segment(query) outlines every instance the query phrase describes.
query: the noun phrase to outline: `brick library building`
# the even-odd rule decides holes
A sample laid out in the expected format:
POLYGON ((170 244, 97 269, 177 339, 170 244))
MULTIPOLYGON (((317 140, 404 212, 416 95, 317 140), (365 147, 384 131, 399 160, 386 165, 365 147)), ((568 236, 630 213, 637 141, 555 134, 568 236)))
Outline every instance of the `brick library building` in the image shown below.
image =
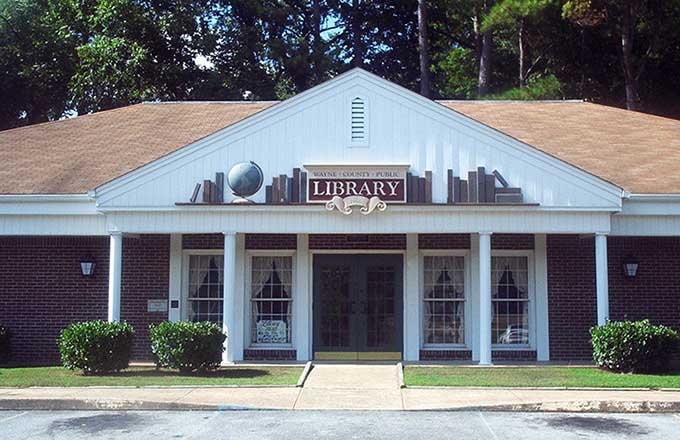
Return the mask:
POLYGON ((575 362, 591 360, 590 328, 610 320, 646 319, 680 330, 680 122, 580 101, 496 102, 430 100, 357 68, 283 102, 153 102, 0 132, 0 323, 12 332, 13 364, 46 365, 59 363, 56 338, 68 323, 97 319, 129 322, 136 330, 133 360, 151 360, 148 325, 167 320, 214 321, 228 334, 224 362, 335 360, 457 361, 484 364, 496 362, 575 362))

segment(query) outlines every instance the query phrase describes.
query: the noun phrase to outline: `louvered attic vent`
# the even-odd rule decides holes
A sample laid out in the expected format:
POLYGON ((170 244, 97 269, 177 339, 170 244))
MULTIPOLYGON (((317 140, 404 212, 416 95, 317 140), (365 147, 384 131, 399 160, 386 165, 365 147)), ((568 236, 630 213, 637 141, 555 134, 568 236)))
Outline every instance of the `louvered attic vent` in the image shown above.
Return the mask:
POLYGON ((356 97, 351 100, 350 113, 351 111, 350 130, 350 144, 353 146, 368 146, 368 131, 367 104, 366 100, 360 97, 356 97))

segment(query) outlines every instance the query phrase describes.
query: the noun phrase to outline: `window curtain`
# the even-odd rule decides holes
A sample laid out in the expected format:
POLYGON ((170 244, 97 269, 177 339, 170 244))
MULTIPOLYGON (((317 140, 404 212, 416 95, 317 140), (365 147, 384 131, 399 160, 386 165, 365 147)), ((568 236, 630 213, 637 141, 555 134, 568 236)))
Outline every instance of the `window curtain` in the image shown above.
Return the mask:
POLYGON ((292 284, 292 258, 287 256, 285 257, 273 257, 272 259, 273 267, 275 268, 280 280, 284 287, 286 293, 286 297, 289 298, 292 296, 290 291, 292 284))
POLYGON ((252 298, 261 298, 263 285, 268 281, 272 274, 272 257, 252 257, 252 264, 251 295, 252 298))
POLYGON ((500 257, 492 257, 491 262, 491 279, 492 297, 498 298, 498 285, 503 277, 506 270, 509 269, 508 262, 506 258, 500 257))
POLYGON ((209 282, 209 274, 211 258, 210 256, 191 256, 190 268, 192 272, 192 281, 190 288, 189 297, 192 298, 201 297, 198 292, 205 284, 209 282))
POLYGON ((526 257, 517 257, 515 266, 517 270, 513 271, 514 279, 516 283, 516 286, 521 293, 521 298, 528 298, 528 262, 526 257))

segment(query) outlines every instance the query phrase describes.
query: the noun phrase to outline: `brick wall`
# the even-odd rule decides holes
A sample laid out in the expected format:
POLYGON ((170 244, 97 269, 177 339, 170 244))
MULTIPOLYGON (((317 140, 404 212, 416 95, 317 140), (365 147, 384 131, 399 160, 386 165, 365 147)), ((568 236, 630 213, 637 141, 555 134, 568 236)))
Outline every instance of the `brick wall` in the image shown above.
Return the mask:
POLYGON ((135 329, 135 338, 133 348, 133 360, 151 360, 150 343, 148 336, 148 328, 150 324, 165 321, 168 317, 168 312, 147 312, 147 301, 155 299, 162 300, 168 300, 170 239, 169 235, 143 235, 138 238, 124 238, 123 247, 121 293, 121 319, 132 325, 135 329))
MULTIPOLYGON (((245 234, 245 249, 258 249, 281 250, 296 249, 297 245, 297 239, 296 234, 245 234)), ((223 249, 224 245, 224 234, 186 234, 182 236, 183 249, 223 249)))
MULTIPOLYGON (((60 330, 73 322, 107 318, 109 237, 0 237, 0 291, 2 302, 0 309, 0 323, 9 327, 13 334, 12 341, 15 365, 46 365, 59 363, 57 340, 60 330), (80 258, 93 258, 96 263, 93 277, 83 277, 80 268, 80 258)), ((149 360, 148 324, 167 319, 167 313, 147 313, 147 299, 168 299, 169 236, 142 236, 138 238, 124 238, 123 250, 121 318, 134 326, 137 333, 132 357, 137 360, 149 360)))
POLYGON ((246 234, 245 239, 245 248, 247 249, 284 250, 295 250, 297 247, 297 238, 296 234, 246 234))
POLYGON ((470 234, 418 234, 418 241, 419 249, 470 249, 470 234))
POLYGON ((244 349, 244 360, 257 361, 280 360, 287 360, 292 361, 296 360, 297 353, 295 349, 244 349))
POLYGON ((491 248, 498 250, 534 250, 534 234, 491 234, 491 248))
POLYGON ((592 360, 592 348, 590 342, 589 329, 597 323, 595 275, 595 255, 593 238, 581 238, 577 235, 548 235, 547 242, 548 292, 550 351, 551 360, 592 360))
POLYGON ((182 245, 183 249, 224 249, 224 234, 184 234, 182 237, 182 245))
POLYGON ((420 361, 472 361, 472 354, 471 350, 442 350, 420 349, 420 361))
POLYGON ((109 237, 0 237, 0 323, 8 327, 12 333, 13 363, 19 365, 45 365, 59 363, 59 356, 56 341, 62 328, 73 322, 95 319, 107 319, 109 237), (93 258, 96 263, 93 277, 82 277, 80 265, 81 258, 93 258))
POLYGON ((364 249, 377 250, 402 250, 406 249, 406 236, 402 234, 312 234, 309 237, 309 248, 315 250, 321 250, 325 249, 332 250, 360 250, 364 249))
POLYGON ((680 332, 680 237, 608 237, 608 259, 610 314, 610 320, 629 320, 650 319, 653 323, 671 326, 680 332), (637 276, 633 279, 628 279, 623 272, 623 261, 628 256, 634 256, 640 261, 637 276))

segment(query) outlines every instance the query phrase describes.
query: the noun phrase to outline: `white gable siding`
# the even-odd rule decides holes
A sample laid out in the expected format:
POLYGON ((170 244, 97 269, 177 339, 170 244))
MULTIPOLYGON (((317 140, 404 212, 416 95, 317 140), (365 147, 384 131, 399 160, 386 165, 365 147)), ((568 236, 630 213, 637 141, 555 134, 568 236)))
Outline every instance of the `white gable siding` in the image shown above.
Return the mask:
MULTIPOLYGON (((97 199, 100 207, 113 208, 174 207, 176 202, 188 202, 196 183, 215 178, 215 171, 227 172, 230 166, 240 161, 253 160, 261 166, 265 175, 265 184, 271 183, 271 178, 280 174, 292 175, 292 168, 309 164, 410 164, 412 172, 422 176, 425 170, 433 171, 433 202, 446 203, 446 172, 450 167, 457 176, 465 179, 468 172, 485 165, 488 173, 498 169, 510 184, 522 188, 526 202, 540 203, 542 207, 604 208, 609 209, 620 207, 620 194, 617 188, 439 105, 414 96, 409 92, 361 71, 353 71, 317 88, 272 108, 196 143, 98 190, 97 199), (366 101, 368 130, 370 134, 367 148, 352 148, 347 135, 349 128, 348 105, 357 95, 366 101)), ((264 203, 264 187, 253 199, 264 203)), ((230 190, 225 188, 225 198, 231 199, 230 190)))

